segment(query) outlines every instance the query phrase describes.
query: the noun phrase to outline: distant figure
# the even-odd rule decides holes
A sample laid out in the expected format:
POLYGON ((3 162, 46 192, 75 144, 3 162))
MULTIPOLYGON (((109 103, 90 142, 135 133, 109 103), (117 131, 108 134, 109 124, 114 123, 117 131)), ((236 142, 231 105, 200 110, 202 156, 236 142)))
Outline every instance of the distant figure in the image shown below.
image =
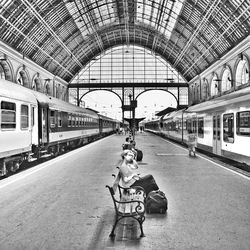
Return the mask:
POLYGON ((134 155, 134 159, 137 159, 137 152, 135 147, 136 143, 134 140, 130 140, 130 145, 129 143, 128 149, 132 151, 133 152, 135 156, 134 155))
POLYGON ((126 137, 125 142, 126 143, 122 144, 122 149, 124 150, 129 149, 130 145, 130 138, 128 137, 126 137))
POLYGON ((195 158, 196 154, 196 150, 197 142, 196 134, 194 133, 190 130, 187 132, 189 133, 188 136, 188 144, 189 156, 192 156, 192 153, 195 158))
POLYGON ((123 132, 124 130, 121 126, 120 129, 119 133, 123 135, 124 133, 123 132))

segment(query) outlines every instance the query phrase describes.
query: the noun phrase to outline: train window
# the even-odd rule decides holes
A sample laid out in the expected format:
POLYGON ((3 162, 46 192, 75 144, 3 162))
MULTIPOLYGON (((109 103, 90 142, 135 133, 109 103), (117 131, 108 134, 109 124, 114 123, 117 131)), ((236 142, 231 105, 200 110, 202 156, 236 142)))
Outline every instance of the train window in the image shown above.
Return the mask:
POLYGON ((237 126, 236 129, 236 133, 239 135, 250 136, 250 111, 246 111, 242 112, 238 112, 236 118, 236 122, 237 126))
POLYGON ((2 101, 1 104, 1 129, 15 129, 16 127, 16 104, 14 103, 2 101))
POLYGON ((234 117, 233 113, 229 113, 231 114, 227 114, 223 115, 223 139, 226 143, 227 142, 233 143, 234 141, 234 117))
POLYGON ((76 118, 73 114, 72 117, 72 127, 76 126, 75 125, 75 118, 76 118))
POLYGON ((213 116, 213 139, 216 139, 216 116, 213 116))
POLYGON ((29 110, 27 105, 21 105, 21 129, 27 129, 29 126, 29 110))
POLYGON ((32 113, 31 114, 32 118, 31 116, 32 124, 32 128, 35 124, 35 109, 36 108, 32 107, 32 113))
POLYGON ((195 134, 197 131, 197 122, 196 118, 192 118, 192 130, 195 134))
POLYGON ((54 110, 50 110, 50 127, 53 128, 55 127, 55 122, 56 114, 54 110))
POLYGON ((79 116, 78 115, 74 118, 76 118, 76 127, 80 126, 79 125, 79 116))
POLYGON ((62 127, 62 112, 58 112, 58 127, 62 127))
POLYGON ((204 118, 202 117, 200 118, 198 118, 198 137, 204 138, 202 137, 204 137, 204 118))
POLYGON ((186 120, 186 125, 187 131, 191 131, 192 130, 191 127, 191 120, 189 119, 186 120))
POLYGON ((217 140, 220 140, 220 122, 221 118, 220 120, 220 115, 218 115, 217 118, 217 140))
POLYGON ((71 127, 72 125, 72 116, 70 115, 68 115, 68 127, 71 127))

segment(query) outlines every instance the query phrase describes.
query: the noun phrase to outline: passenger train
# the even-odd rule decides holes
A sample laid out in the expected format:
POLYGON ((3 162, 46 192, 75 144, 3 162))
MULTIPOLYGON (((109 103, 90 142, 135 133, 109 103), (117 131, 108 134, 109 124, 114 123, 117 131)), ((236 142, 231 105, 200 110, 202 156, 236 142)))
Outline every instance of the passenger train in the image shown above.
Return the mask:
MULTIPOLYGON (((197 139, 197 148, 203 151, 209 152, 216 155, 227 158, 250 165, 250 152, 249 148, 250 142, 250 87, 244 88, 199 104, 193 105, 186 109, 178 110, 169 113, 157 120, 148 122, 145 125, 145 129, 181 143, 186 144, 187 142, 188 133, 191 132, 196 133, 197 139)), ((246 166, 250 170, 250 168, 246 166)))
POLYGON ((42 158, 50 157, 51 155, 55 156, 67 150, 80 146, 97 139, 115 132, 120 126, 120 122, 97 113, 91 110, 79 107, 63 101, 29 89, 17 84, 4 80, 0 80, 0 176, 5 176, 18 170, 23 162, 30 162, 42 158))

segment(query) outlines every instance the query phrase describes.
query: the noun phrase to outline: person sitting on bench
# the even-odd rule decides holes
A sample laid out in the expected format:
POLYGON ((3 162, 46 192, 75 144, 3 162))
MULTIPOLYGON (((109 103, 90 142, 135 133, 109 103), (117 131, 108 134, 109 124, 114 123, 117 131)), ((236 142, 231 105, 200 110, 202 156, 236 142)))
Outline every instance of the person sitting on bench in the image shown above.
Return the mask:
POLYGON ((145 189, 146 196, 150 192, 154 190, 158 190, 159 188, 155 181, 154 177, 150 174, 140 177, 138 171, 138 165, 136 161, 134 159, 134 155, 133 151, 129 150, 124 150, 122 153, 122 160, 119 165, 119 169, 121 176, 121 186, 125 188, 127 187, 127 188, 135 186, 140 186, 145 189))

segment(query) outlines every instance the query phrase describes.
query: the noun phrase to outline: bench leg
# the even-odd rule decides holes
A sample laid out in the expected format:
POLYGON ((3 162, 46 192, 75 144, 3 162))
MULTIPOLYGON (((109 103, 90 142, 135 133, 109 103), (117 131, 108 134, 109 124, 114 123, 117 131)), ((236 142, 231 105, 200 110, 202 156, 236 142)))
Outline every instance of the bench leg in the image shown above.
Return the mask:
POLYGON ((117 217, 116 219, 111 232, 109 236, 110 237, 115 237, 114 231, 115 231, 116 226, 118 222, 118 221, 117 217))
POLYGON ((142 223, 140 221, 140 227, 141 233, 140 237, 145 237, 145 235, 143 231, 142 223))
POLYGON ((144 231, 143 230, 143 226, 142 225, 145 219, 145 216, 144 216, 140 218, 139 217, 138 221, 140 225, 141 234, 140 237, 145 237, 144 231))

